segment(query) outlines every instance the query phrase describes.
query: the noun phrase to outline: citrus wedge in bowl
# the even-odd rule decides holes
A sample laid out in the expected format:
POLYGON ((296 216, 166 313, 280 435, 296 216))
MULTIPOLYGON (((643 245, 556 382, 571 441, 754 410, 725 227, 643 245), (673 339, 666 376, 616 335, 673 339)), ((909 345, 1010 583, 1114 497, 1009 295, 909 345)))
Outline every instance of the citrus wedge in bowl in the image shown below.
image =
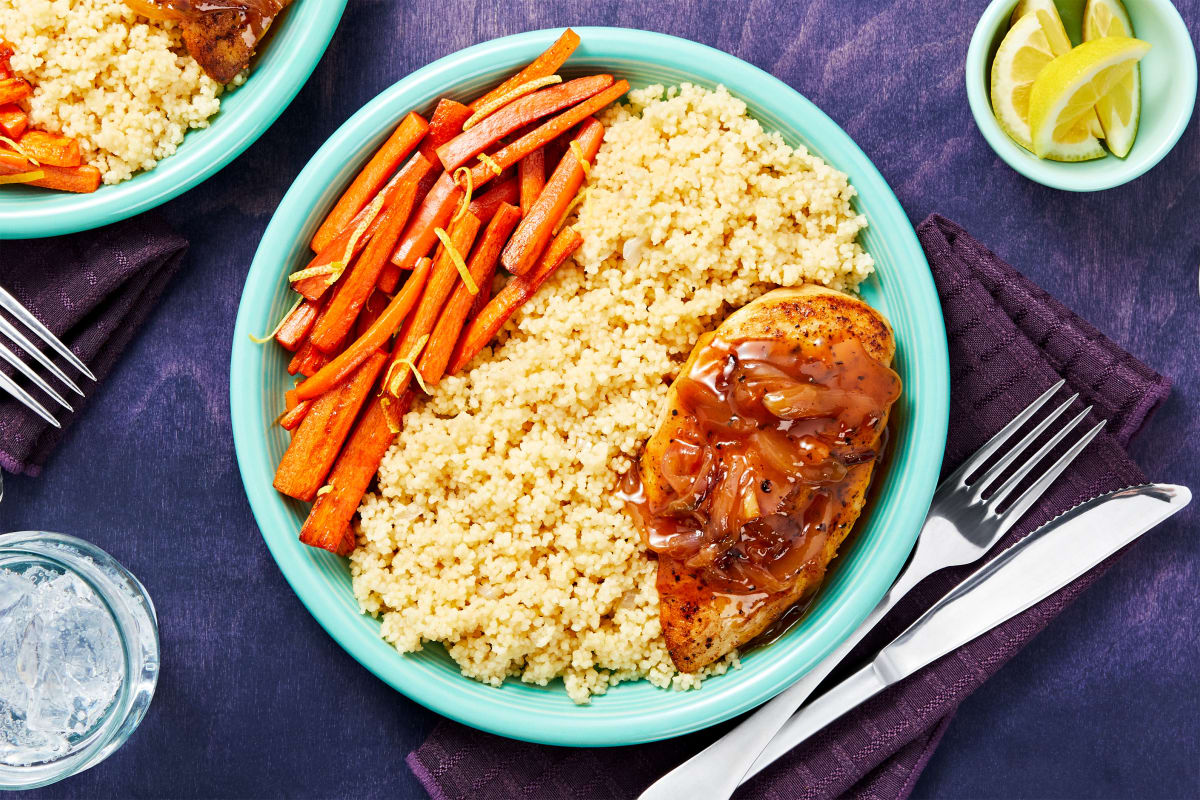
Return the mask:
MULTIPOLYGON (((1050 13, 1041 8, 1023 14, 1017 18, 999 46, 991 71, 991 96, 992 108, 1001 127, 1011 138, 1027 150, 1034 151, 1030 119, 1030 104, 1033 85, 1038 77, 1054 60, 1070 51, 1070 43, 1061 22, 1050 4, 1050 13)), ((1106 151, 1090 130, 1088 118, 1080 114, 1081 118, 1058 138, 1041 156, 1061 161, 1082 161, 1104 157, 1106 151)))
MULTIPOLYGON (((1109 149, 1119 157, 1125 157, 1132 147, 1137 131, 1141 108, 1139 67, 1136 63, 1128 74, 1116 83, 1112 89, 1097 101, 1096 110, 1109 149)), ((1134 35, 1132 23, 1126 10, 1120 0, 1088 0, 1084 10, 1083 29, 1083 38, 1086 43, 1108 37, 1130 37, 1134 35)))
POLYGON ((1079 123, 1092 112, 1097 102, 1126 77, 1151 47, 1148 43, 1128 37, 1107 37, 1088 42, 1053 60, 1036 75, 1029 96, 1029 119, 1034 153, 1043 158, 1075 145, 1079 123))

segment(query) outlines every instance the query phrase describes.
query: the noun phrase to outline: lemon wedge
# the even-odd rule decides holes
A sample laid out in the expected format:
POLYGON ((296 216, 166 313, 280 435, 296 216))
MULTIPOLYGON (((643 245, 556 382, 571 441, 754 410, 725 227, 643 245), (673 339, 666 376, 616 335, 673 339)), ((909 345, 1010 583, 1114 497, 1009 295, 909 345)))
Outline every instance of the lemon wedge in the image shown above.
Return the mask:
MULTIPOLYGON (((1060 56, 1068 52, 1072 46, 1064 24, 1054 0, 1020 0, 1010 19, 1010 27, 1022 16, 1029 14, 1036 16, 1043 29, 1054 57, 1060 56)), ((1089 133, 1093 136, 1103 138, 1104 131, 1098 116, 1094 114, 1086 117, 1089 133)))
MULTIPOLYGON (((1051 43, 1054 34, 1048 35, 1041 19, 1047 15, 1027 13, 1017 19, 1000 44, 991 69, 991 98, 993 110, 1001 127, 1013 140, 1030 151, 1034 150, 1030 125, 1030 102, 1032 87, 1037 77, 1058 55, 1051 43)), ((1084 121, 1072 128, 1051 150, 1046 157, 1067 161, 1079 161, 1103 157, 1105 152, 1084 121)))
POLYGON ((1029 119, 1034 153, 1044 158, 1058 151, 1064 145, 1073 146, 1073 138, 1080 122, 1090 113, 1098 101, 1127 76, 1149 49, 1149 43, 1127 37, 1106 37, 1084 43, 1050 62, 1035 78, 1029 96, 1029 119))
MULTIPOLYGON (((1108 148, 1119 157, 1125 157, 1131 149, 1137 132, 1140 115, 1140 69, 1136 63, 1130 72, 1123 78, 1105 95, 1097 101, 1096 109, 1108 148)), ((1126 10, 1120 0, 1088 0, 1084 10, 1083 29, 1084 42, 1097 40, 1106 37, 1132 37, 1134 33, 1131 21, 1126 10)))

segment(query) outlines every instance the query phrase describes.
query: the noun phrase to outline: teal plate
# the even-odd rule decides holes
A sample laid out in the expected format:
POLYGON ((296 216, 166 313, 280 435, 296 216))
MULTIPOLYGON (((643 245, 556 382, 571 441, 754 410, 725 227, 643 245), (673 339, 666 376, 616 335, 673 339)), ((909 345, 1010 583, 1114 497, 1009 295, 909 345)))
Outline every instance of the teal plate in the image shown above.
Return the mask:
POLYGON ((298 0, 277 24, 243 85, 228 92, 207 128, 188 132, 174 155, 164 158, 154 169, 140 173, 119 184, 103 186, 91 194, 71 194, 32 187, 11 185, 0 187, 0 239, 45 237, 98 228, 157 207, 212 176, 258 139, 291 102, 318 63, 340 21, 347 0, 298 0))
POLYGON ((890 318, 898 340, 897 368, 906 389, 894 412, 892 451, 870 507, 807 615, 777 642, 747 654, 741 668, 706 681, 700 691, 666 691, 642 681, 620 684, 585 707, 572 704, 559 680, 543 688, 510 680, 498 689, 464 678, 439 645, 402 656, 379 637, 379 622, 358 612, 345 559, 299 544, 297 537, 307 506, 279 495, 271 486, 273 472, 287 445, 287 435, 272 423, 282 411, 288 357, 279 347, 254 345, 249 336, 270 330, 292 302, 285 276, 307 260, 309 239, 342 188, 403 115, 413 109, 427 113, 439 96, 473 97, 537 56, 559 32, 530 32, 477 45, 432 63, 391 86, 347 121, 314 156, 287 193, 267 229, 250 270, 237 317, 231 364, 231 400, 234 441, 245 488, 267 545, 293 589, 331 636, 368 669, 415 701, 464 724, 512 738, 569 746, 615 746, 674 737, 712 725, 761 704, 805 673, 861 622, 891 584, 910 552, 936 484, 946 438, 949 386, 947 348, 941 311, 927 263, 907 217, 878 171, 848 136, 810 102, 773 77, 729 55, 692 42, 660 34, 616 28, 580 28, 583 44, 570 61, 571 72, 613 72, 637 85, 684 82, 727 86, 768 129, 779 130, 792 145, 802 144, 848 174, 858 193, 857 207, 870 222, 860 241, 877 262, 878 274, 862 287, 865 298, 890 318))

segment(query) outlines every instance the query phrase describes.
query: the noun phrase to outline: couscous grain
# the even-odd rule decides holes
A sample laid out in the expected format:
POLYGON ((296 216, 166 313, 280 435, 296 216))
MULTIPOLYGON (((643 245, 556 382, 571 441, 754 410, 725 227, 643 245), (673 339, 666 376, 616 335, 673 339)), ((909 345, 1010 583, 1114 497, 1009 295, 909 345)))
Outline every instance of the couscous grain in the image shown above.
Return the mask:
MULTIPOLYGON (((382 617, 382 635, 402 651, 419 650, 425 641, 442 641, 465 675, 496 685, 510 675, 539 685, 561 676, 571 699, 582 703, 621 680, 644 678, 659 686, 693 687, 702 676, 677 674, 660 633, 654 563, 614 491, 618 478, 631 467, 656 423, 669 383, 699 336, 736 308, 776 286, 815 282, 850 290, 872 271, 872 261, 855 240, 865 221, 850 206, 854 192, 843 174, 763 129, 727 91, 687 86, 632 91, 628 104, 605 113, 606 137, 589 177, 587 196, 574 223, 586 241, 575 262, 563 266, 463 374, 443 379, 430 398, 405 417, 403 434, 382 463, 377 491, 362 501, 358 546, 351 558, 354 590, 363 610, 382 617)), ((709 670, 720 673, 736 662, 736 653, 709 670)))

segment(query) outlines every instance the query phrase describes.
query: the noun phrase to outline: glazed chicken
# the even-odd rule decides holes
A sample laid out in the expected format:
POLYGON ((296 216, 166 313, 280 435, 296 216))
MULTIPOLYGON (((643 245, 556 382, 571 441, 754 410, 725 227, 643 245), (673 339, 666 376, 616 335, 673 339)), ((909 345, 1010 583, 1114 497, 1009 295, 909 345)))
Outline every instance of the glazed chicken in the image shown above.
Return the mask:
POLYGON ((840 292, 810 285, 795 289, 776 289, 732 314, 717 329, 701 338, 671 388, 660 424, 622 489, 647 545, 657 555, 661 626, 673 661, 680 671, 694 672, 755 638, 793 607, 811 598, 863 507, 892 404, 900 394, 900 379, 890 368, 896 345, 888 321, 862 301, 840 292))
POLYGON ((153 19, 177 21, 180 25, 184 42, 189 53, 210 77, 222 84, 229 82, 248 65, 275 18, 290 4, 292 0, 125 0, 135 11, 153 19))

